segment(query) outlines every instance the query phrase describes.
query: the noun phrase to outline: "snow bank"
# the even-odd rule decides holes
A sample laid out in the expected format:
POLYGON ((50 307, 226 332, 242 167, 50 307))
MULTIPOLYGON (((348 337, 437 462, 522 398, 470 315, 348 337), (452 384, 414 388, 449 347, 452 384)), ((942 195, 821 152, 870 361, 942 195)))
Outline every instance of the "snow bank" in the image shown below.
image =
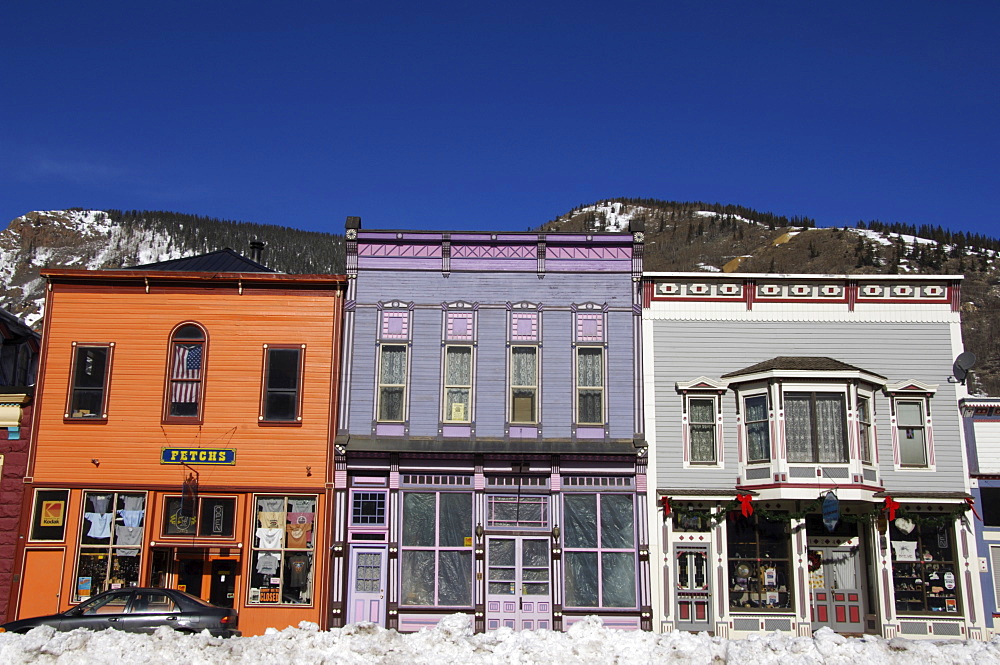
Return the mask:
POLYGON ((348 664, 375 663, 417 665, 428 664, 539 664, 668 663, 672 665, 812 664, 857 665, 880 664, 919 665, 1000 663, 1000 642, 916 641, 899 638, 888 640, 876 637, 846 638, 824 628, 808 639, 775 633, 758 635, 740 641, 679 632, 662 635, 605 628, 596 616, 576 623, 566 632, 501 630, 474 635, 467 615, 453 615, 431 629, 405 635, 370 624, 357 624, 324 632, 308 622, 279 631, 271 628, 264 636, 224 639, 207 635, 182 635, 162 627, 153 635, 131 635, 115 631, 89 632, 82 629, 62 634, 49 627, 37 628, 26 635, 0 634, 0 663, 15 665, 30 663, 141 665, 176 664, 348 664))

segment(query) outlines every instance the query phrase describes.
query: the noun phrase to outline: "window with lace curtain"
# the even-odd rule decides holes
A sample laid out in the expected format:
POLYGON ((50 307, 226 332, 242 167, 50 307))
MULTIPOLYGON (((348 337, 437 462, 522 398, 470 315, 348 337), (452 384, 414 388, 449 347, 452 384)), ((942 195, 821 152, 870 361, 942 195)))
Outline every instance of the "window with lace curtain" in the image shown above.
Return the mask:
POLYGON ((538 348, 534 346, 512 346, 510 350, 510 423, 535 423, 537 419, 538 373, 538 348))
POLYGON ((446 345, 444 353, 444 411, 442 415, 442 421, 452 423, 465 423, 470 422, 472 415, 472 387, 473 347, 469 345, 446 345))
POLYGON ((577 347, 576 397, 577 407, 577 424, 604 425, 604 351, 602 347, 585 347, 577 347))
POLYGON ((406 345, 384 344, 380 346, 377 420, 385 422, 401 422, 405 420, 405 398, 407 374, 407 349, 406 345))
POLYGON ((690 462, 696 464, 716 464, 718 460, 718 440, 716 423, 717 415, 717 399, 713 396, 688 396, 686 404, 689 454, 690 462))
POLYGON ((846 402, 844 393, 822 392, 786 392, 784 396, 785 430, 788 461, 792 463, 845 463, 849 462, 846 426, 846 402))

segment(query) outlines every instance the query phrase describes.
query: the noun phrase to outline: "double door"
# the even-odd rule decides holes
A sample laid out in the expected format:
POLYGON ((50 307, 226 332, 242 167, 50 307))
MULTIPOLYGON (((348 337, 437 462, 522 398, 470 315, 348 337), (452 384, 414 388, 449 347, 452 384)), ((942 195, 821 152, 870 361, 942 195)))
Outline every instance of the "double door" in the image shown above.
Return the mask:
POLYGON ((676 581, 676 605, 675 620, 677 630, 696 632, 713 630, 711 612, 711 596, 709 566, 709 550, 707 546, 677 546, 675 571, 676 581))
POLYGON ((486 543, 487 547, 486 568, 486 627, 490 630, 504 626, 518 630, 552 629, 552 596, 550 542, 548 537, 514 536, 489 536, 486 543))

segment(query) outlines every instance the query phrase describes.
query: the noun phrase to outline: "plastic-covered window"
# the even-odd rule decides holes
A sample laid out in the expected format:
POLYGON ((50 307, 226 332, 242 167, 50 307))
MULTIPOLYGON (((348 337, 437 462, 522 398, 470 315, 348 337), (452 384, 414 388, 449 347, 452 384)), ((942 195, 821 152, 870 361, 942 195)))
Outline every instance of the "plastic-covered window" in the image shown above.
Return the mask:
POLYGON ((401 605, 417 606, 472 607, 472 550, 473 536, 472 513, 472 494, 467 492, 406 492, 403 496, 401 554, 401 605))
POLYGON ((637 602, 636 581, 634 497, 624 494, 572 494, 564 495, 564 545, 566 565, 565 602, 566 607, 635 607, 637 602))

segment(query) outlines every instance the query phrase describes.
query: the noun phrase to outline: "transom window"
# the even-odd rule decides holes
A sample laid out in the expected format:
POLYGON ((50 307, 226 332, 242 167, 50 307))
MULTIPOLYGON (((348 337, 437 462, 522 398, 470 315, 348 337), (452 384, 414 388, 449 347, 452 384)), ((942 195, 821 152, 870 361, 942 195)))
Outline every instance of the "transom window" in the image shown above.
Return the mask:
POLYGON ((549 522, 549 496, 531 496, 508 494, 494 494, 488 496, 488 509, 487 526, 491 528, 502 527, 531 528, 548 528, 549 522))
POLYGON ((785 431, 789 462, 820 463, 848 463, 845 395, 841 393, 823 392, 789 392, 784 394, 785 431))
POLYGON ((174 331, 171 340, 169 384, 166 412, 165 416, 169 419, 200 420, 203 402, 203 370, 206 358, 206 337, 203 329, 195 324, 184 324, 174 331))
POLYGON ((354 492, 352 506, 352 525, 363 526, 384 525, 386 512, 386 492, 354 492))

